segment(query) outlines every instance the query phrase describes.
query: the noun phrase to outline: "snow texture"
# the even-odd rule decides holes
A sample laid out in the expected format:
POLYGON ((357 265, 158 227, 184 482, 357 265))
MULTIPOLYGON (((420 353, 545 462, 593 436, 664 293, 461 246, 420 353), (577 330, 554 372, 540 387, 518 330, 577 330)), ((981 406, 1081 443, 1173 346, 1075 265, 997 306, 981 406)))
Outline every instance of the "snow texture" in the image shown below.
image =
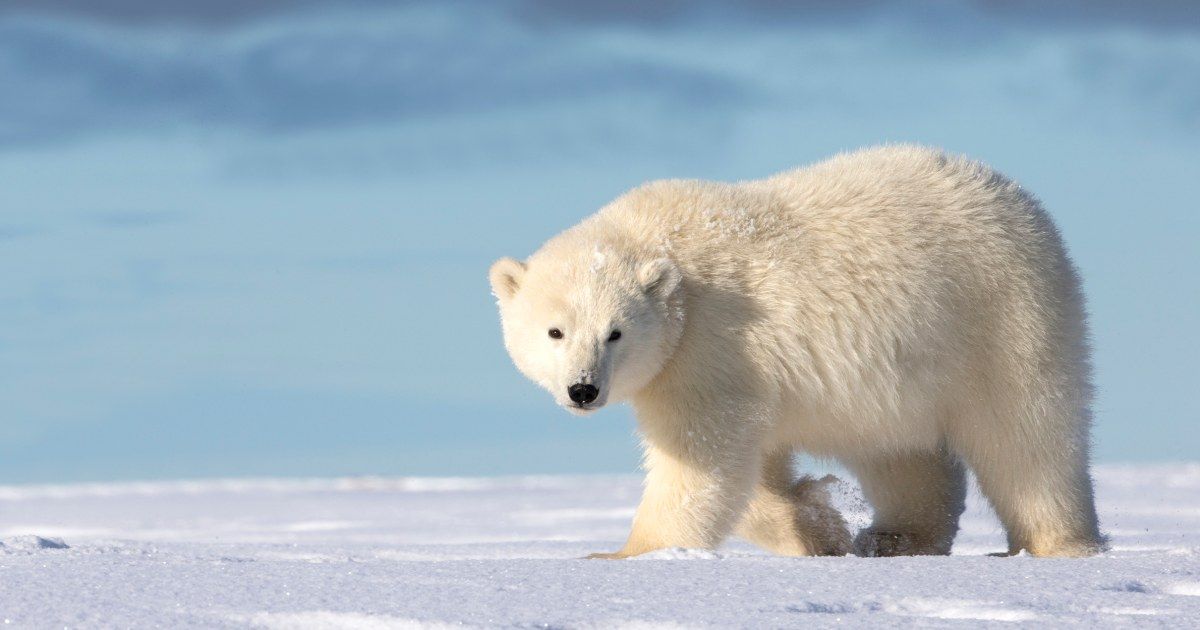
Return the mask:
MULTIPOLYGON (((641 488, 636 477, 531 477, 488 479, 426 479, 236 480, 0 487, 0 625, 7 627, 115 627, 410 628, 481 627, 564 628, 818 627, 1099 626, 1200 627, 1200 464, 1100 467, 1096 474, 1101 517, 1114 545, 1110 553, 1084 560, 988 557, 1005 546, 998 526, 977 495, 972 495, 953 557, 888 558, 775 558, 736 540, 717 551, 667 549, 627 561, 581 561, 586 552, 616 550, 626 533, 641 488)), ((864 526, 868 515, 853 484, 839 484, 833 493, 854 526, 864 526)))

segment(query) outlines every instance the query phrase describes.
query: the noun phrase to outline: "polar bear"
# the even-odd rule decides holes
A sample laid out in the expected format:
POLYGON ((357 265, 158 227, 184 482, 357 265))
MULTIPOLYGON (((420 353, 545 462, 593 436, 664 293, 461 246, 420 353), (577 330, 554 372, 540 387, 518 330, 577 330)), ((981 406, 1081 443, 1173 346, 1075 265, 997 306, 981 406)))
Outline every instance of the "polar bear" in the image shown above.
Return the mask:
POLYGON ((1049 217, 1030 193, 978 162, 916 146, 890 146, 843 154, 815 165, 747 182, 657 181, 634 189, 544 245, 525 262, 503 257, 489 269, 507 349, 519 370, 547 390, 571 413, 587 414, 616 401, 632 401, 644 445, 645 489, 627 542, 619 552, 594 557, 623 558, 666 547, 713 548, 734 532, 767 549, 787 555, 901 555, 949 554, 963 506, 968 468, 1005 526, 1010 555, 1025 550, 1036 556, 1085 556, 1102 550, 1089 473, 1090 369, 1084 306, 1078 276, 1049 217), (794 451, 838 461, 856 476, 874 512, 873 522, 852 541, 820 481, 793 478, 791 459, 794 451))

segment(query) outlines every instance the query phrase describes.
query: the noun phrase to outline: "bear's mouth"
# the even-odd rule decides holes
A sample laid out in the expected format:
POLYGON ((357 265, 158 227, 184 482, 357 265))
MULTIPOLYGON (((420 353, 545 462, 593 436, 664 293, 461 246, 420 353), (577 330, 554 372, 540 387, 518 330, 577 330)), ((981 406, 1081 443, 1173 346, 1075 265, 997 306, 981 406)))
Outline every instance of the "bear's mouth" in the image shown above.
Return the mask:
POLYGON ((583 404, 572 402, 563 406, 574 415, 582 416, 589 415, 604 406, 604 403, 600 402, 595 402, 583 404))

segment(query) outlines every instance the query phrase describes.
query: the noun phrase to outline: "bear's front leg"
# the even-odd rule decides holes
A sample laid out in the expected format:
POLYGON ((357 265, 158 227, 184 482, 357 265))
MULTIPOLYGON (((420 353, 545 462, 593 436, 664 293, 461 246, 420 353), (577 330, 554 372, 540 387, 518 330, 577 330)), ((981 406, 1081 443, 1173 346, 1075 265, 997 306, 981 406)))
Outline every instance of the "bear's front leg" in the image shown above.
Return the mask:
POLYGON ((746 508, 761 471, 761 454, 752 420, 743 420, 733 427, 710 423, 681 429, 670 439, 647 431, 645 461, 647 474, 643 496, 635 516, 629 538, 619 552, 593 554, 587 557, 595 559, 621 559, 660 549, 676 547, 713 549, 718 546, 732 531, 746 508))
POLYGON ((735 533, 757 545, 780 555, 799 556, 824 555, 845 555, 851 552, 851 537, 844 518, 833 505, 826 486, 837 479, 831 475, 818 480, 810 477, 796 479, 792 467, 792 451, 786 447, 774 451, 764 458, 762 478, 735 533))

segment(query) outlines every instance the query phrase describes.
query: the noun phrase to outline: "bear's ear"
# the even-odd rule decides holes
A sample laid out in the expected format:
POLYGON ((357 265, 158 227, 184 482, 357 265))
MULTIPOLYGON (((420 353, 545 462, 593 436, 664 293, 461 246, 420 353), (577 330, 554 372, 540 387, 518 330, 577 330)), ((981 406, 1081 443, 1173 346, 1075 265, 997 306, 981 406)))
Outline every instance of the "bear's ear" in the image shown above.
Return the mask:
POLYGON ((489 271, 489 276, 493 294, 501 301, 507 301, 517 292, 526 269, 525 265, 521 262, 509 257, 504 257, 494 262, 489 271))
POLYGON ((662 299, 666 299, 675 291, 682 279, 681 273, 674 263, 666 258, 659 258, 646 263, 641 268, 638 273, 638 281, 647 293, 656 295, 662 299))

